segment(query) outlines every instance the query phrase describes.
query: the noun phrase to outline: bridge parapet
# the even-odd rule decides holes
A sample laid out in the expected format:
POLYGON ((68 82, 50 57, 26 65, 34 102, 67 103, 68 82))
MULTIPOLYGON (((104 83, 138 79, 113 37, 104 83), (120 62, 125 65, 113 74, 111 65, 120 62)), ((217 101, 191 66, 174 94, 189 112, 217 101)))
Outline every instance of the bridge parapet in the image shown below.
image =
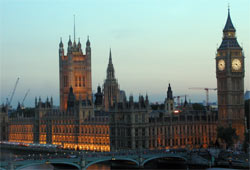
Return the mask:
POLYGON ((146 152, 142 153, 126 154, 113 153, 105 155, 106 154, 83 154, 78 156, 80 157, 76 158, 59 158, 36 160, 30 160, 10 162, 0 162, 1 164, 1 168, 4 169, 21 169, 32 165, 36 165, 48 163, 55 164, 68 164, 76 167, 81 170, 86 169, 90 166, 94 164, 102 162, 109 161, 121 160, 134 162, 138 167, 143 168, 145 164, 149 161, 154 159, 170 157, 173 158, 180 158, 186 161, 187 161, 187 154, 185 153, 177 153, 157 152, 146 152))

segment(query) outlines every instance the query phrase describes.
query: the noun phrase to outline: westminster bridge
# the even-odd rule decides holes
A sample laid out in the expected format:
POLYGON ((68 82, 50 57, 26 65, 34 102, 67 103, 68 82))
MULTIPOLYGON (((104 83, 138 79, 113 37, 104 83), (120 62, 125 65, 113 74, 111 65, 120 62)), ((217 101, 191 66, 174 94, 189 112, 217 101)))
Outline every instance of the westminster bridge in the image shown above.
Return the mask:
POLYGON ((0 162, 1 165, 0 170, 6 170, 8 169, 13 170, 17 170, 29 167, 29 166, 45 164, 59 165, 70 165, 78 169, 85 170, 91 165, 103 162, 110 161, 127 161, 132 163, 138 168, 143 168, 145 164, 153 160, 164 158, 172 159, 176 161, 181 161, 179 162, 187 163, 188 159, 187 153, 182 151, 174 150, 167 152, 164 150, 145 150, 141 151, 130 151, 118 152, 96 153, 78 153, 78 155, 73 154, 73 155, 58 154, 34 155, 28 155, 22 160, 18 159, 15 161, 13 160, 0 162))

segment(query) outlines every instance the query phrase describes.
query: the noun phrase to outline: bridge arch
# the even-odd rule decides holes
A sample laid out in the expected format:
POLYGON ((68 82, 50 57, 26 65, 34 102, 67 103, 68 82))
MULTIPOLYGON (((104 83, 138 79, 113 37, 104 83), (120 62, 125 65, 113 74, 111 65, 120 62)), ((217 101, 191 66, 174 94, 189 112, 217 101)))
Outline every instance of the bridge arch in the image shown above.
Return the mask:
MULTIPOLYGON (((78 168, 78 169, 82 169, 81 168, 78 164, 70 162, 65 162, 51 161, 50 164, 65 164, 74 166, 78 168)), ((45 163, 46 162, 41 162, 37 163, 33 163, 24 165, 17 168, 16 170, 22 170, 24 168, 31 166, 37 165, 41 165, 45 163)))
POLYGON ((121 160, 130 161, 136 163, 137 166, 139 166, 139 162, 133 159, 129 158, 124 158, 115 157, 111 158, 108 158, 96 160, 88 163, 85 167, 86 170, 89 166, 90 166, 97 163, 108 161, 117 160, 121 160))
POLYGON ((181 156, 167 155, 156 155, 158 156, 154 156, 144 160, 141 165, 142 166, 143 166, 148 162, 155 159, 164 158, 180 158, 186 161, 188 160, 186 158, 181 156))

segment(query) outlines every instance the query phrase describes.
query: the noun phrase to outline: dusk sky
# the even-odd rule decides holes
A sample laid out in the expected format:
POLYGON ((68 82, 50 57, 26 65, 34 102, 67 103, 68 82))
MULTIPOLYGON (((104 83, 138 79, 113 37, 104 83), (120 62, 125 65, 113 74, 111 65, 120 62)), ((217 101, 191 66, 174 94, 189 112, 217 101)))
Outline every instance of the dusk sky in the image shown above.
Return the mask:
MULTIPOLYGON (((1 20, 0 24, 1 92, 1 103, 6 102, 6 98, 10 98, 16 79, 20 78, 12 104, 16 108, 18 100, 21 102, 27 90, 31 89, 25 101, 26 106, 34 106, 35 96, 40 96, 44 101, 48 95, 53 97, 55 105, 59 105, 59 57, 58 50, 61 36, 66 52, 69 35, 73 36, 73 15, 76 15, 76 38, 80 37, 83 49, 89 34, 92 51, 92 88, 95 93, 98 84, 102 85, 105 78, 110 48, 111 48, 115 74, 121 89, 126 91, 127 96, 131 94, 138 97, 139 93, 144 95, 148 93, 151 102, 161 102, 165 99, 168 83, 171 83, 174 95, 187 95, 194 102, 201 102, 206 99, 204 90, 189 90, 190 87, 205 87, 216 88, 215 59, 216 50, 222 40, 222 31, 225 25, 228 13, 228 2, 230 6, 230 12, 232 21, 236 29, 237 40, 243 48, 245 56, 245 89, 250 90, 250 0, 244 0, 115 0, 13 0, 0 0, 0 14, 1 20)), ((210 91, 210 101, 217 101, 216 91, 210 91)))

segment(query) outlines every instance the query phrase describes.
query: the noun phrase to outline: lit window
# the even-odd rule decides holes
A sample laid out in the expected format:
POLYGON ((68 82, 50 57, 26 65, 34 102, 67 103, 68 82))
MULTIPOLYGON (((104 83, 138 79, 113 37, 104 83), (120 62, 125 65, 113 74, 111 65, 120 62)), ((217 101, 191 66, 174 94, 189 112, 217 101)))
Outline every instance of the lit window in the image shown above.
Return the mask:
POLYGON ((75 76, 75 87, 77 87, 77 76, 75 76))
POLYGON ((81 87, 81 77, 79 77, 79 87, 81 87))

